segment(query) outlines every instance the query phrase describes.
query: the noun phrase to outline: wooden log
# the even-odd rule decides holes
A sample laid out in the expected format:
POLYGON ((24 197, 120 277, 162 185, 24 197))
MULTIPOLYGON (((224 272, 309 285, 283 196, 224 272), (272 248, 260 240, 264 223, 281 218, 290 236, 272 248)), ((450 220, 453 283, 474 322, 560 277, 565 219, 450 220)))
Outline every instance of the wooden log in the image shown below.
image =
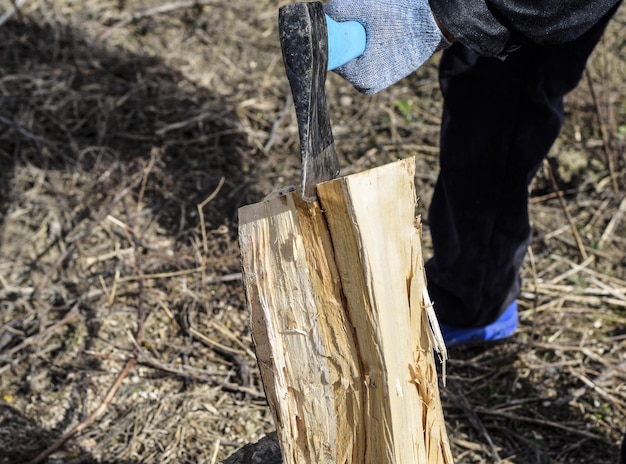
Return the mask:
POLYGON ((240 239, 245 281, 257 358, 267 398, 274 416, 285 462, 311 463, 350 462, 350 455, 363 455, 364 434, 361 430, 362 383, 353 332, 345 311, 339 276, 333 258, 332 245, 324 217, 317 204, 304 202, 295 192, 240 210, 240 239))
POLYGON ((445 350, 427 294, 421 247, 421 225, 415 215, 417 198, 414 184, 415 160, 409 159, 318 185, 319 202, 306 203, 294 192, 240 209, 240 240, 244 278, 258 363, 269 405, 274 417, 284 463, 322 463, 452 463, 439 396, 435 349, 445 360, 445 350))

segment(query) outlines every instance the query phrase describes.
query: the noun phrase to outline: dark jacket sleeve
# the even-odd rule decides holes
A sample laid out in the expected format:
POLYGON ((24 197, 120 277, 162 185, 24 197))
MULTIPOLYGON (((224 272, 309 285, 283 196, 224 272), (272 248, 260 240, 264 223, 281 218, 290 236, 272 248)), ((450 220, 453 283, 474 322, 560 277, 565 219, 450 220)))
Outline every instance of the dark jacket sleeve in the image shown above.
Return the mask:
POLYGON ((524 44, 552 44, 565 43, 576 39, 587 31, 618 4, 622 0, 554 0, 548 1, 526 0, 428 0, 434 15, 450 34, 454 38, 483 56, 505 56, 509 50, 524 44))

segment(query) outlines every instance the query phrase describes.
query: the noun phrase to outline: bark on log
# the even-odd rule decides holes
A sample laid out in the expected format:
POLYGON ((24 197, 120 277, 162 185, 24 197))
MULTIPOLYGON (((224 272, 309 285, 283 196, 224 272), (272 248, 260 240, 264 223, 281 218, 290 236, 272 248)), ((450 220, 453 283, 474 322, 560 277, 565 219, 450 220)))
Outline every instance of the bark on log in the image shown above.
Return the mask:
POLYGON ((255 443, 248 444, 238 450, 221 463, 223 464, 283 464, 283 462, 276 433, 272 432, 255 443))
POLYGON ((352 463, 403 464, 427 463, 442 464, 452 463, 439 396, 434 347, 445 359, 445 351, 427 294, 421 247, 421 225, 415 216, 416 196, 414 181, 415 163, 410 159, 321 184, 318 189, 319 202, 306 203, 294 192, 240 209, 240 239, 244 277, 258 362, 268 402, 273 414, 284 462, 288 464, 352 463))

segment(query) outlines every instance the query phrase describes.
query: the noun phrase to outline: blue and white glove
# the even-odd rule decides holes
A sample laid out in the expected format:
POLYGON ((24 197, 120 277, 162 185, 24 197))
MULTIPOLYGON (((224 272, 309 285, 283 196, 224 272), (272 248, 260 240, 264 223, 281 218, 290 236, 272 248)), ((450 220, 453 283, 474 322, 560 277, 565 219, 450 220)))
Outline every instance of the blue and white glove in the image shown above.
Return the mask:
POLYGON ((324 7, 326 15, 338 22, 354 20, 365 26, 367 41, 363 55, 334 70, 353 85, 359 91, 366 94, 373 94, 390 86, 419 68, 436 51, 447 47, 448 43, 439 28, 432 13, 427 0, 332 0, 324 7))

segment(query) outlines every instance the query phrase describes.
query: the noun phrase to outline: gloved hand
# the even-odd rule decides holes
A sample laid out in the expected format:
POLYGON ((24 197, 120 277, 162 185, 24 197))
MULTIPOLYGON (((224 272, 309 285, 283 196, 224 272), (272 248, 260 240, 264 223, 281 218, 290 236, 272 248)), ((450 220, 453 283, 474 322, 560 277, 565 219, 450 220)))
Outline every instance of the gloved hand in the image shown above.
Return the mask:
POLYGON ((436 51, 448 45, 433 16, 427 0, 331 0, 324 8, 327 15, 337 22, 352 20, 359 21, 366 29, 367 43, 363 55, 334 70, 353 85, 359 91, 366 94, 373 94, 393 84, 416 70, 436 51))

